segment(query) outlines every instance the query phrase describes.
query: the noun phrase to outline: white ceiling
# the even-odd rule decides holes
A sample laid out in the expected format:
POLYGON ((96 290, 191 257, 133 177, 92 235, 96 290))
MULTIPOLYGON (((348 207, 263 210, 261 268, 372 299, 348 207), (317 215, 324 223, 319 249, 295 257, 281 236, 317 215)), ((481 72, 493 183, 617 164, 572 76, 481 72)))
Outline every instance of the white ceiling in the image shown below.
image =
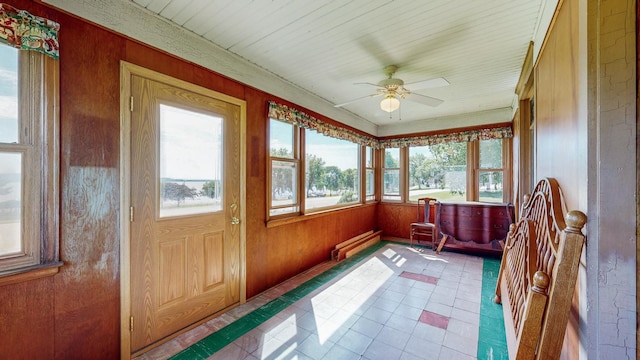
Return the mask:
POLYGON ((515 101, 515 88, 529 43, 546 31, 545 14, 555 7, 555 1, 535 0, 306 0, 44 0, 53 5, 211 68, 216 71, 360 129, 379 135, 457 127, 485 123, 510 121, 515 101), (403 100, 399 111, 389 114, 379 109, 380 97, 363 99, 336 110, 334 105, 375 93, 376 87, 360 83, 376 83, 385 78, 383 68, 388 65, 398 65, 396 77, 410 83, 441 77, 447 78, 451 85, 415 91, 445 101, 436 108, 403 100), (188 31, 175 39, 167 35, 167 29, 175 33, 176 25, 188 31), (218 54, 222 51, 232 54, 228 59, 218 54), (241 65, 239 57, 250 64, 241 65))

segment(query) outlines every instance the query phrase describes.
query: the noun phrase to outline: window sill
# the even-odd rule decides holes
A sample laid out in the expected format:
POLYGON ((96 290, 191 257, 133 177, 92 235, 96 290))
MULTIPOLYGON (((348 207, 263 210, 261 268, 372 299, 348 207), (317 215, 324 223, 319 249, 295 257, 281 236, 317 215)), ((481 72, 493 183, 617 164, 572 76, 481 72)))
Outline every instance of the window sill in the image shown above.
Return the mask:
POLYGON ((64 263, 60 261, 54 263, 38 265, 10 271, 0 274, 0 287, 2 286, 14 284, 29 281, 54 275, 58 273, 60 267, 64 265, 64 263))
POLYGON ((293 223, 309 220, 325 216, 330 215, 338 214, 342 212, 352 210, 355 208, 371 206, 374 206, 378 203, 372 201, 364 204, 358 204, 350 206, 343 207, 338 209, 331 209, 320 211, 315 212, 308 214, 289 217, 275 219, 266 221, 266 227, 270 228, 293 223))

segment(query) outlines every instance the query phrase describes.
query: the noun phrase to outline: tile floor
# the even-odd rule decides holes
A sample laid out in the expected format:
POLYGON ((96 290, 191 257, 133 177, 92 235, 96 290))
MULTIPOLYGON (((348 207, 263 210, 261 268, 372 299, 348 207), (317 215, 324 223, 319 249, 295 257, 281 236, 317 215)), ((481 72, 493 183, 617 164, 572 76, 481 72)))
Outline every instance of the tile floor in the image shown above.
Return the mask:
POLYGON ((339 263, 328 261, 266 292, 246 303, 138 357, 139 360, 165 359, 325 359, 329 360, 352 359, 507 359, 507 354, 501 306, 492 302, 499 260, 449 252, 437 254, 430 249, 396 242, 383 241, 378 245, 339 263))

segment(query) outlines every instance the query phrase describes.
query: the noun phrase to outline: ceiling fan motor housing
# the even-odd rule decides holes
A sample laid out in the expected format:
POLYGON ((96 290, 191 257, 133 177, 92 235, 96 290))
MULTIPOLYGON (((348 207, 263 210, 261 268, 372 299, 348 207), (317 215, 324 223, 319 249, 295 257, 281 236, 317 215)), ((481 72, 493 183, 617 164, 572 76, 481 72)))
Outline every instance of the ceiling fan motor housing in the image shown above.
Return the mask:
POLYGON ((389 90, 396 89, 401 87, 404 85, 404 81, 400 79, 394 78, 390 78, 382 80, 377 84, 380 86, 385 88, 389 90))

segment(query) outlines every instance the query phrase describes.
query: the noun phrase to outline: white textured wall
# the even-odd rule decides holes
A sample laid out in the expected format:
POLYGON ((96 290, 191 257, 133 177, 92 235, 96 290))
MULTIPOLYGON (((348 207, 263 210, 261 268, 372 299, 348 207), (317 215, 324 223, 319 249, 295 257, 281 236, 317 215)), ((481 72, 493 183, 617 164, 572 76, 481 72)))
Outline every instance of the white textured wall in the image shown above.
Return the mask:
POLYGON ((588 152, 589 161, 588 188, 587 291, 587 306, 588 311, 586 347, 589 359, 636 359, 636 267, 637 257, 636 230, 637 178, 636 137, 637 133, 636 94, 636 44, 635 39, 636 1, 626 0, 581 0, 581 8, 586 8, 587 14, 586 19, 582 11, 580 20, 588 22, 588 30, 586 35, 588 50, 588 100, 589 105, 588 152))

